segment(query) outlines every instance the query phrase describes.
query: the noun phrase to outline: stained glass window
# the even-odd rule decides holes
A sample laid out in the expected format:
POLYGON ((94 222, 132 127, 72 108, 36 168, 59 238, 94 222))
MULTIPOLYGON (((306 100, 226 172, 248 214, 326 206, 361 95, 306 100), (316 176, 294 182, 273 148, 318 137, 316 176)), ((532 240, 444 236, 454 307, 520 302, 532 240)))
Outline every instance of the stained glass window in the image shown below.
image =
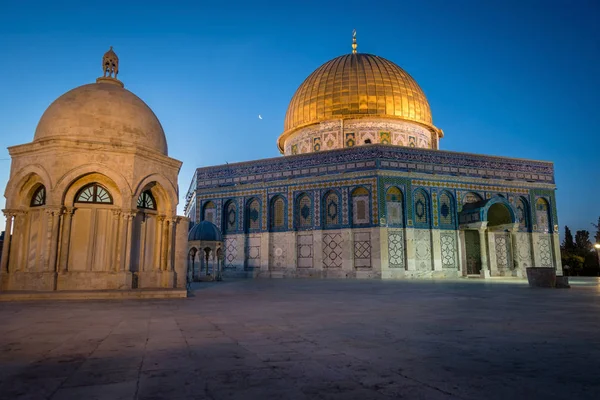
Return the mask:
POLYGON ((142 193, 139 197, 137 203, 137 207, 143 209, 157 210, 156 209, 156 203, 152 194, 149 190, 147 190, 142 193))
POLYGON ((216 220, 216 207, 214 202, 210 201, 208 201, 208 202, 204 204, 203 213, 203 221, 208 221, 214 224, 216 220))
POLYGON ((236 205, 234 201, 230 201, 226 204, 224 216, 225 220, 225 224, 224 224, 226 232, 231 232, 236 230, 237 226, 236 227, 237 221, 236 214, 236 205))
POLYGON ((529 214, 528 210, 527 201, 522 198, 518 198, 516 204, 517 217, 519 224, 519 228, 524 231, 527 231, 529 227, 529 214))
POLYGON ((549 208, 548 203, 544 198, 539 198, 536 203, 536 209, 537 229, 542 232, 548 233, 550 231, 550 227, 549 208))
POLYGON ((399 188, 395 187, 390 187, 387 192, 386 197, 387 219, 388 225, 393 226, 403 226, 403 198, 402 193, 399 188))
POLYGON ((257 199, 253 199, 248 203, 247 210, 247 225, 250 230, 260 230, 260 204, 257 199))
POLYGON ((446 192, 442 192, 439 197, 440 225, 448 227, 454 226, 454 209, 453 198, 446 192))
POLYGON ((84 187, 80 190, 76 196, 76 202, 85 203, 113 204, 113 200, 109 192, 103 187, 96 183, 92 183, 84 187))
POLYGON ((429 225, 428 206, 428 201, 427 194, 422 190, 418 190, 414 196, 414 205, 415 223, 421 225, 429 225))
POLYGON ((323 208, 325 216, 324 220, 325 222, 325 226, 334 226, 339 225, 339 197, 337 193, 333 192, 330 192, 325 195, 324 200, 323 208))
POLYGON ((45 187, 42 185, 37 188, 32 197, 30 205, 33 207, 42 206, 46 204, 46 192, 45 187))
POLYGON ((312 227, 312 203, 311 199, 307 194, 303 194, 299 199, 298 203, 297 216, 298 226, 303 228, 312 227))
POLYGON ((285 203, 282 197, 278 196, 272 201, 271 212, 271 228, 277 229, 281 229, 285 227, 285 203))
POLYGON ((369 191, 363 187, 359 187, 352 192, 352 215, 354 224, 369 224, 369 214, 368 210, 369 198, 369 191))

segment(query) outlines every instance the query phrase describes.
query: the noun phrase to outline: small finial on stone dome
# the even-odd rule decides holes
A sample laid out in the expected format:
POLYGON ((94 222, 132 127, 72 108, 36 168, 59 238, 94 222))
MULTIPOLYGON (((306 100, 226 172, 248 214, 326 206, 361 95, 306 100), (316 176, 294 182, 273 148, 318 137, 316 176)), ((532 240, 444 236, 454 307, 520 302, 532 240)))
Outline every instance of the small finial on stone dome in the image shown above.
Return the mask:
POLYGON ((119 85, 123 88, 124 84, 116 78, 119 72, 119 58, 113 50, 113 48, 111 45, 110 48, 104 55, 102 61, 103 76, 97 79, 97 83, 114 83, 119 85))
POLYGON ((353 32, 352 52, 352 54, 356 54, 357 52, 357 48, 356 33, 356 29, 354 29, 353 32))

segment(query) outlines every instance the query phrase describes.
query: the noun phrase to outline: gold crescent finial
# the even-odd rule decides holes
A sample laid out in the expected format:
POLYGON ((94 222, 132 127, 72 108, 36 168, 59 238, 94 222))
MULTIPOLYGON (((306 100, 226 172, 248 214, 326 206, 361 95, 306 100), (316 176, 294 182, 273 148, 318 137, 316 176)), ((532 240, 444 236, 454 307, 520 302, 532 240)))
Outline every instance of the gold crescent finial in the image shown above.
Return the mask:
POLYGON ((356 54, 357 52, 357 48, 356 33, 356 29, 354 29, 353 32, 352 52, 352 54, 356 54))

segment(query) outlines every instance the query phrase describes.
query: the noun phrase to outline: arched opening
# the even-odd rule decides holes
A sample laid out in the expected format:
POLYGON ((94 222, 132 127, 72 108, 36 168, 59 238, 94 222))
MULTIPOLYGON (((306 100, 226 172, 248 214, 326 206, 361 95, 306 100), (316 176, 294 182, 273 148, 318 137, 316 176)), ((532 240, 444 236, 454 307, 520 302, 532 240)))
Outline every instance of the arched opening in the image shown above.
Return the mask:
POLYGON ((387 222, 388 226, 396 227, 400 227, 404 226, 404 218, 403 195, 401 191, 398 187, 393 186, 389 188, 386 194, 386 208, 387 222))
POLYGON ((223 230, 225 234, 230 233, 237 231, 237 208, 236 204, 234 200, 228 200, 225 204, 223 211, 223 230))
POLYGON ((446 191, 442 191, 439 196, 439 221, 440 227, 450 229, 455 229, 456 225, 456 210, 454 198, 451 193, 446 191))
POLYGON ((256 231, 260 231, 261 227, 261 210, 260 203, 257 198, 252 198, 247 202, 246 209, 246 231, 249 232, 256 231))
MULTIPOLYGON (((102 175, 98 174, 93 174, 81 178, 72 184, 67 191, 67 197, 71 193, 75 193, 70 201, 75 207, 71 218, 65 220, 63 232, 65 236, 69 237, 69 241, 63 245, 62 263, 66 262, 66 269, 70 271, 102 272, 107 271, 118 271, 123 257, 118 257, 117 244, 117 234, 120 224, 119 213, 115 213, 114 194, 120 195, 113 181, 102 175)), ((70 285, 85 285, 85 282, 71 282, 70 285)))
POLYGON ((102 204, 113 204, 113 199, 109 191, 104 187, 96 182, 87 185, 80 189, 75 196, 75 203, 102 204))
POLYGON ((308 229, 313 226, 312 209, 312 200, 310 196, 306 193, 302 193, 298 198, 296 204, 296 225, 297 229, 308 229))
POLYGON ((369 224, 370 220, 370 193, 366 188, 362 187, 358 187, 352 191, 351 195, 352 201, 352 224, 356 226, 357 225, 365 225, 369 224))
POLYGON ((364 142, 364 144, 372 144, 372 143, 371 139, 366 139, 364 142))
POLYGON ((37 207, 44 206, 46 203, 46 189, 44 185, 39 185, 39 186, 32 195, 30 203, 30 207, 37 207))
POLYGON ((497 226, 502 225, 513 224, 513 219, 510 211, 506 205, 502 203, 495 203, 488 209, 487 214, 488 228, 497 226))
POLYGON ((271 231, 279 231, 284 230, 286 225, 285 220, 285 199, 281 196, 276 196, 271 200, 270 209, 270 222, 269 227, 271 231))
POLYGON ((548 201, 546 199, 539 197, 536 202, 536 207, 535 211, 536 213, 537 231, 544 233, 548 233, 552 231, 551 226, 550 209, 548 201))
POLYGON ((329 191, 324 194, 323 199, 323 204, 322 208, 323 216, 323 227, 328 228, 338 227, 340 224, 340 197, 338 193, 334 191, 329 191))
POLYGON ((210 222, 214 224, 216 221, 216 206, 214 202, 213 201, 209 201, 203 204, 202 221, 206 221, 210 222))
POLYGON ((429 194, 422 189, 415 190, 413 201, 414 223, 415 227, 422 228, 430 228, 431 219, 430 215, 429 194))

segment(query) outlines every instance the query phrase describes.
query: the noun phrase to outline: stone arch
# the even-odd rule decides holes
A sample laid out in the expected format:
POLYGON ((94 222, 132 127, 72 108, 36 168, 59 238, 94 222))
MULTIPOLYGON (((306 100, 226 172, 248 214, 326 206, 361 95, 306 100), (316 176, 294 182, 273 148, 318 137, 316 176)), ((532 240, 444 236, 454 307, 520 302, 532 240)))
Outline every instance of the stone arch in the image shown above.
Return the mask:
POLYGON ((251 231, 260 231, 262 228, 262 203, 260 197, 251 197, 246 200, 244 208, 244 229, 246 232, 251 231))
POLYGON ((404 226, 405 207, 404 194, 401 188, 397 186, 392 186, 387 189, 385 197, 386 205, 386 212, 387 222, 388 226, 393 226, 400 227, 404 226))
POLYGON ((322 211, 322 228, 335 227, 339 227, 342 223, 342 197, 339 191, 334 189, 330 189, 324 193, 321 200, 322 202, 321 213, 322 211), (334 203, 333 198, 334 194, 336 197, 334 203))
POLYGON ((223 206, 222 217, 222 230, 224 233, 228 233, 237 232, 238 228, 239 215, 237 207, 237 202, 233 199, 229 199, 225 201, 223 206))
POLYGON ((441 227, 451 228, 455 228, 457 224, 456 206, 456 202, 454 196, 450 191, 446 190, 442 190, 439 194, 438 198, 439 208, 439 223, 441 227), (449 208, 446 211, 445 207, 449 208))
POLYGON ((29 201, 34 192, 40 184, 45 186, 46 190, 46 200, 47 204, 51 204, 50 193, 52 189, 52 182, 50 177, 46 170, 41 165, 33 164, 25 167, 20 170, 10 178, 5 190, 6 205, 6 209, 15 208, 29 207, 29 201))
POLYGON ((269 230, 273 231, 282 230, 286 228, 287 224, 287 202, 286 197, 280 194, 275 196, 270 200, 269 205, 269 230))
POLYGON ((529 201, 523 196, 519 196, 516 200, 516 207, 517 221, 519 224, 519 229, 526 232, 530 230, 531 226, 531 214, 529 205, 529 201))
POLYGON ((370 203, 371 193, 366 187, 362 186, 358 186, 352 190, 350 197, 351 200, 350 205, 352 225, 366 225, 370 223, 370 218, 371 214, 370 209, 370 203))
POLYGON ((295 225, 296 229, 306 229, 311 228, 314 224, 313 199, 310 193, 305 192, 301 192, 296 196, 295 205, 295 225))
POLYGON ((483 196, 476 192, 471 191, 464 194, 462 201, 463 204, 474 203, 484 200, 483 196))
POLYGON ((73 207, 75 202, 75 196, 82 188, 92 183, 97 183, 105 187, 109 192, 112 198, 113 202, 110 206, 112 207, 121 205, 121 207, 128 209, 129 203, 127 203, 118 186, 110 177, 100 173, 90 173, 79 177, 72 182, 70 186, 68 186, 62 197, 62 204, 68 207, 73 207))
POLYGON ((413 193, 413 204, 414 222, 414 226, 418 228, 431 228, 431 203, 429 195, 427 191, 422 188, 417 188, 413 193))
POLYGON ((516 214, 513 208, 507 200, 503 197, 495 196, 487 201, 485 205, 482 209, 482 214, 483 220, 488 222, 488 227, 499 226, 497 225, 513 224, 516 220, 516 214))
POLYGON ((140 180, 132 197, 131 209, 135 209, 137 205, 137 201, 139 197, 144 191, 149 190, 157 201, 157 212, 168 215, 175 215, 178 202, 178 191, 176 187, 174 187, 172 182, 162 175, 158 174, 151 174, 140 180))
POLYGON ((52 191, 53 195, 53 204, 73 205, 73 197, 77 190, 86 184, 92 182, 95 177, 103 177, 102 180, 109 182, 115 205, 119 205, 124 209, 131 209, 131 204, 132 192, 131 187, 124 176, 120 173, 104 165, 93 163, 77 167, 64 174, 57 182, 55 189, 52 191), (74 186, 78 189, 71 193, 74 186), (119 196, 115 197, 116 193, 119 196))

